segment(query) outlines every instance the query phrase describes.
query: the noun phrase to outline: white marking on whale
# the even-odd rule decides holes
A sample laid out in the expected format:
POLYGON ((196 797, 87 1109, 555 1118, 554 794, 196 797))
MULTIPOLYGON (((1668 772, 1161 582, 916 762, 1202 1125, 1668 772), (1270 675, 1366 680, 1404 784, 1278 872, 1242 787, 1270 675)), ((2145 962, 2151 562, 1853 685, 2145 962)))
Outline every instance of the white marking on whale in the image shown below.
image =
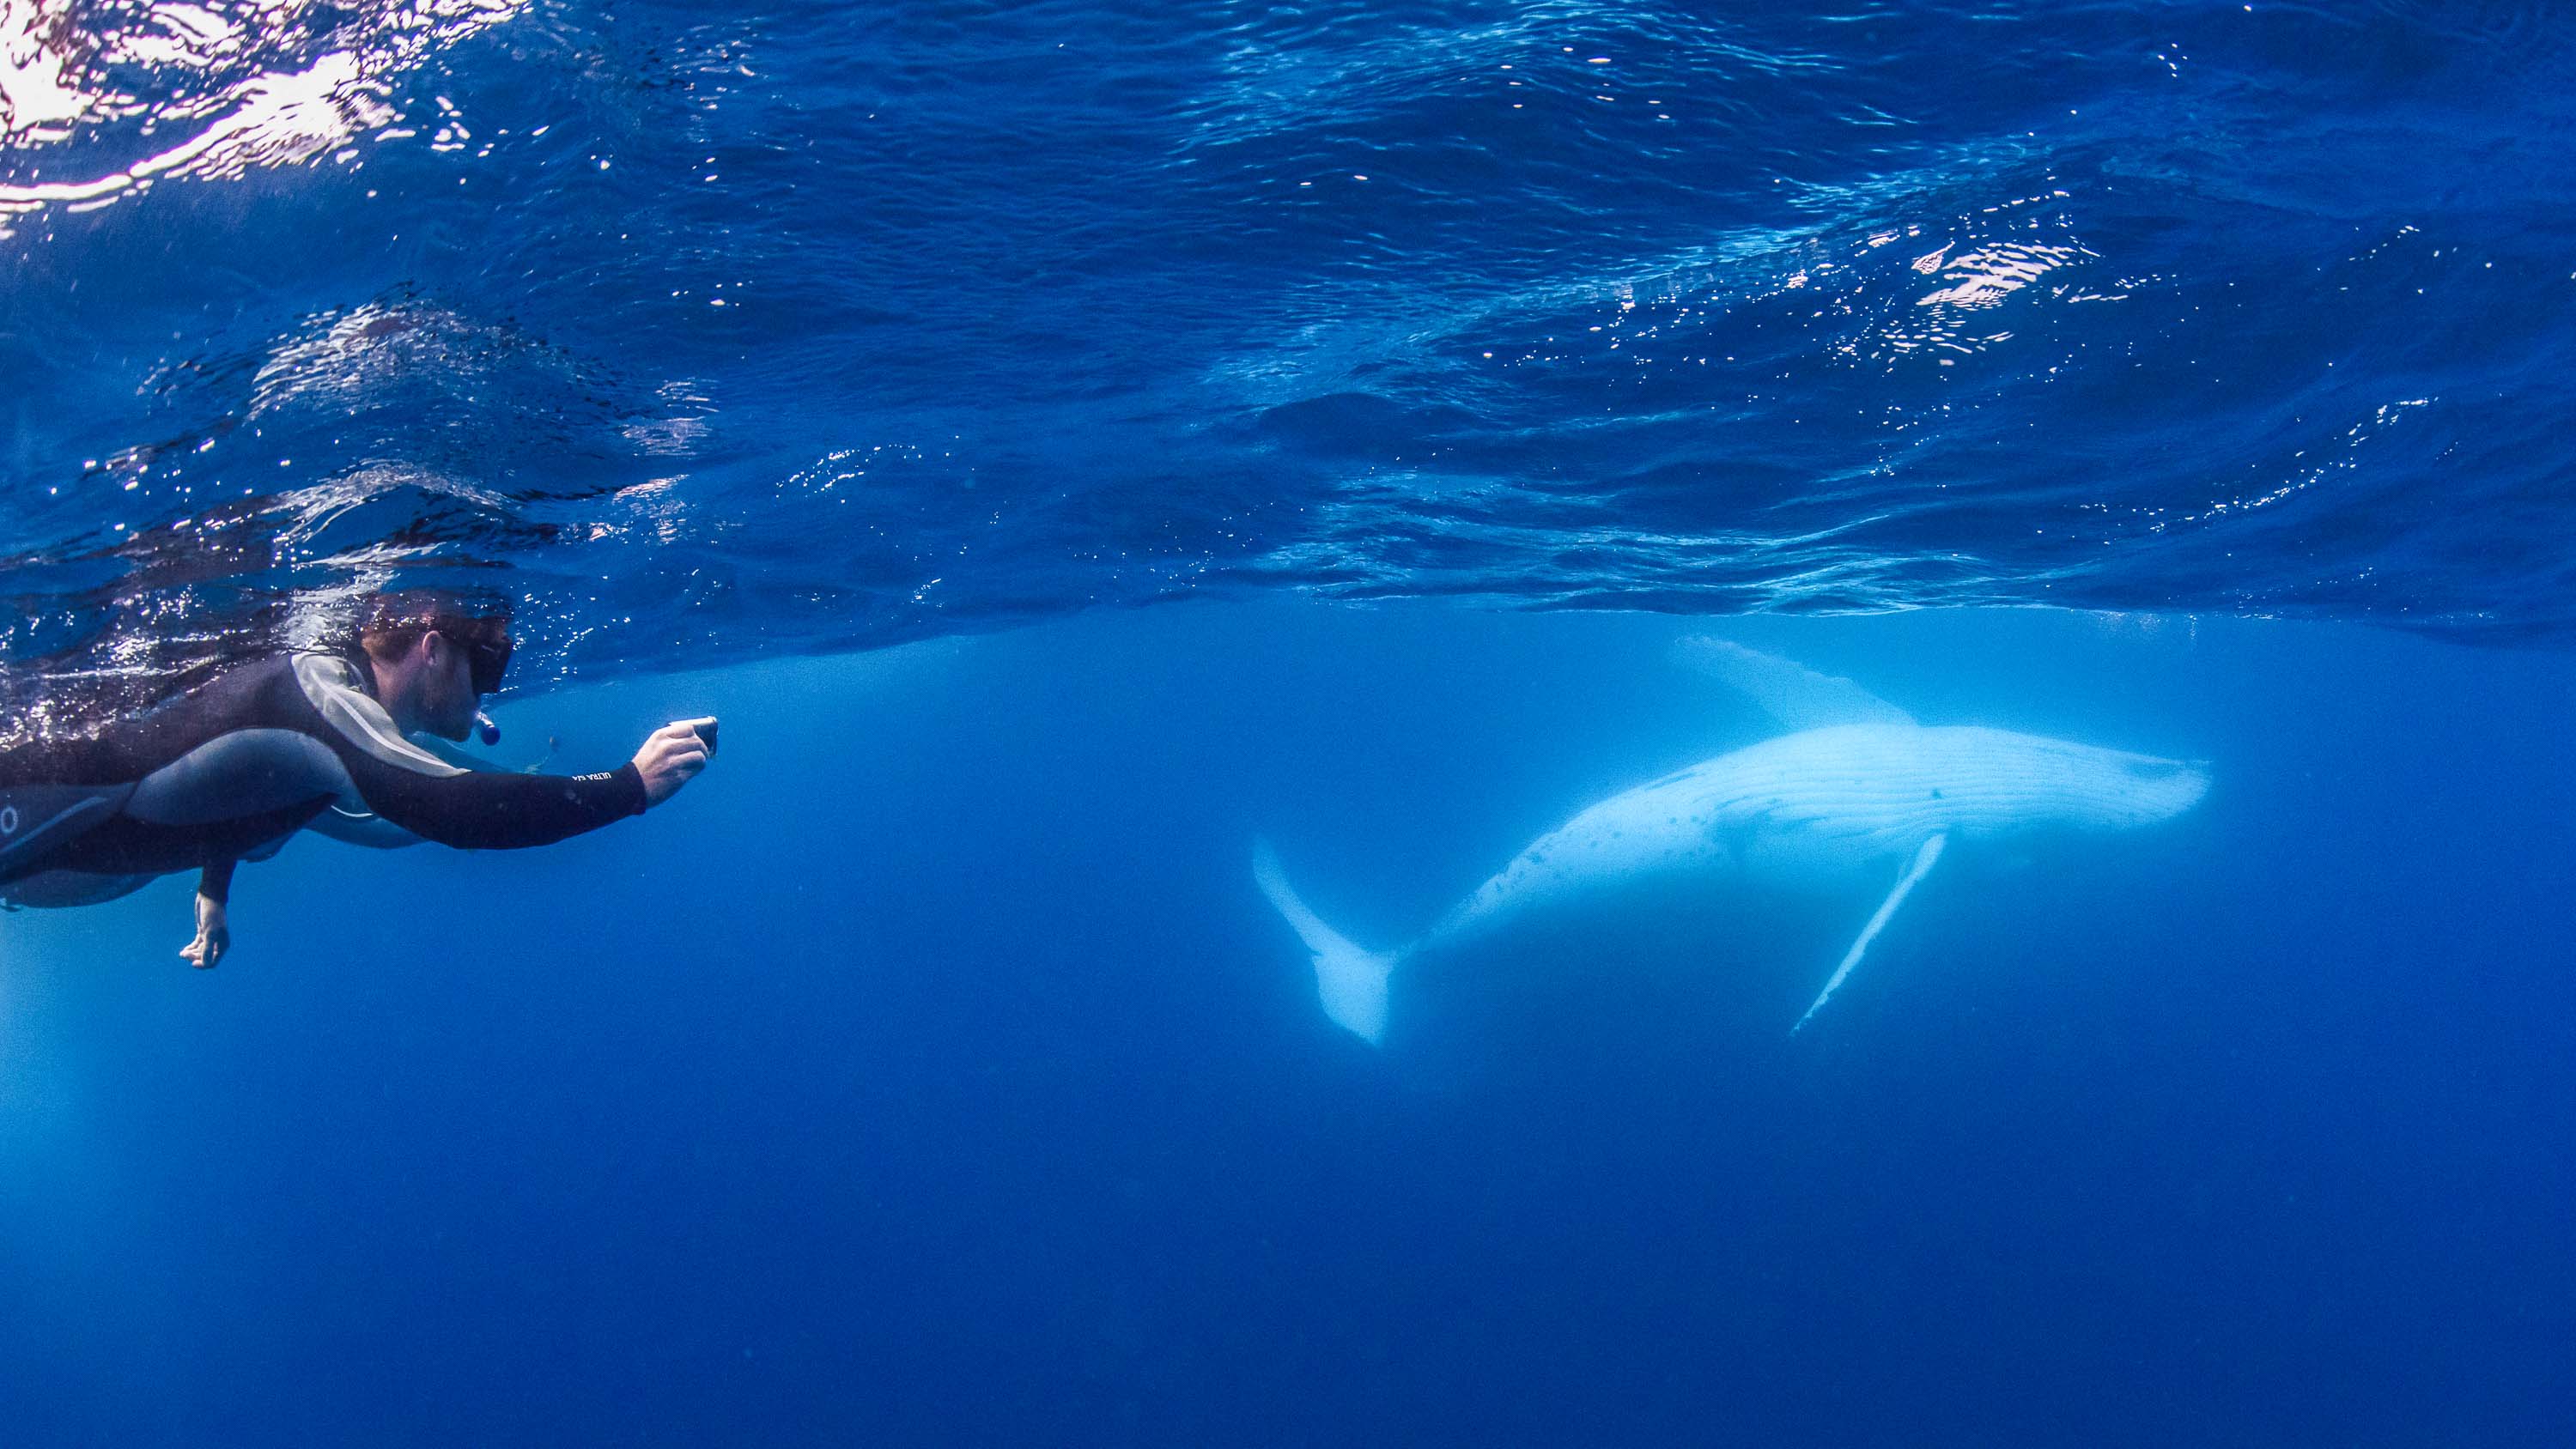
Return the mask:
POLYGON ((1912 889, 1952 845, 1971 846, 2053 831, 2106 832, 2146 826, 2189 811, 2208 789, 2208 773, 2197 764, 1976 726, 1924 727, 1855 685, 1717 640, 1691 640, 1681 651, 1691 663, 1753 694, 1794 732, 1718 756, 1597 803, 1531 843, 1413 943, 1391 952, 1367 952, 1333 930, 1300 901, 1268 843, 1255 842, 1254 880, 1312 953, 1320 1000, 1330 1019, 1373 1044, 1384 1034, 1389 976, 1406 958, 1486 936, 1524 915, 1649 872, 1693 871, 1773 886, 1826 884, 1896 867, 1896 882, 1798 1024, 1802 1028, 1844 982, 1912 889))

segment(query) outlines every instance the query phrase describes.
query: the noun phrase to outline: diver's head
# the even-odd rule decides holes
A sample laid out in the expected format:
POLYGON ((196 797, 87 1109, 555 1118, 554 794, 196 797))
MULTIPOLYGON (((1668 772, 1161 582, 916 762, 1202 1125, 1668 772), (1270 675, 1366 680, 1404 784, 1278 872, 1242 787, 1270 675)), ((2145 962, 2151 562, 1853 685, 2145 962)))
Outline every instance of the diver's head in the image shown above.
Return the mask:
POLYGON ((477 610, 443 591, 414 591, 382 597, 361 630, 360 641, 374 673, 378 698, 401 729, 463 742, 477 724, 481 697, 498 689, 513 649, 506 606, 490 606, 477 610))

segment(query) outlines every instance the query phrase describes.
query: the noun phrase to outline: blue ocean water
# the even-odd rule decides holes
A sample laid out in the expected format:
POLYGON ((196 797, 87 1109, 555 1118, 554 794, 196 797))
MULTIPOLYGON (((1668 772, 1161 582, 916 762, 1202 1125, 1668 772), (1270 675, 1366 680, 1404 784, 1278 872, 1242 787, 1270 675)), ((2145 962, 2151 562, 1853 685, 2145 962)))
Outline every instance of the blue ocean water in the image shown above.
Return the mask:
POLYGON ((0 918, 0 1442, 35 1444, 2545 1444, 2576 1432, 2568 820, 2576 507, 2558 438, 2576 362, 2567 154, 2576 27, 2540 5, 1640 5, 704 7, 471 0, 321 6, 13 1, 0 10, 0 739, 178 689, 403 584, 506 599, 521 633, 495 763, 605 769, 665 719, 722 714, 718 764, 650 818, 532 853, 356 852, 311 839, 243 872, 223 969, 185 970, 186 881, 93 909, 0 918), (1252 885, 1251 841, 1274 840, 1317 912, 1371 946, 1410 940, 1527 841, 1589 803, 1778 728, 1672 655, 1708 632, 1849 677, 1915 713, 2209 763, 2208 800, 2151 831, 1945 858, 1814 1027, 1788 1031, 1884 886, 1794 894, 1647 880, 1399 975, 1381 1049, 1325 1020, 1299 943, 1252 885))

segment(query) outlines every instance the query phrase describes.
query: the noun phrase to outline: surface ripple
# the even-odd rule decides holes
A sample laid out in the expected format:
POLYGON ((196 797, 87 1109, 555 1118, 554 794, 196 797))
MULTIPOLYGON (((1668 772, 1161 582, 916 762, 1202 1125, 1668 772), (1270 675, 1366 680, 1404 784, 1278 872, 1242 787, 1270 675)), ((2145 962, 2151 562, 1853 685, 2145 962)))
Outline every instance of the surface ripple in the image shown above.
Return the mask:
POLYGON ((2563 244, 2574 24, 2544 6, 1867 5, 1710 18, 1678 5, 961 6, 878 15, 813 4, 711 20, 698 8, 431 2, 294 11, 173 3, 80 9, 33 0, 0 24, 0 542, 12 603, 0 633, 13 678, 169 680, 328 619, 369 588, 434 581, 512 599, 529 641, 521 683, 847 648, 1216 590, 1475 595, 1538 606, 1815 611, 1999 603, 2355 618, 2497 642, 2563 641, 2576 623, 2576 504, 2554 433, 2576 375, 2576 275, 2563 244))

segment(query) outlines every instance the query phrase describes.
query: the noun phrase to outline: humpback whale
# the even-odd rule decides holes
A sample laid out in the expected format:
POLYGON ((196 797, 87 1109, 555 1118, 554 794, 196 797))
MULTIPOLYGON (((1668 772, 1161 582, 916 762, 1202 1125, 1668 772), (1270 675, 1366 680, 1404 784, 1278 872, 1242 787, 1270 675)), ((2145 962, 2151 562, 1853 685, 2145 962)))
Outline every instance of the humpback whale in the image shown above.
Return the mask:
POLYGON ((1683 870, 1760 885, 1828 883, 1893 870, 1895 880, 1792 1031, 1803 1029, 1840 989, 1907 897, 1950 849, 2054 831, 2105 832, 2168 821, 2199 803, 2210 783, 2205 765, 1977 726, 1927 726, 1853 683, 1722 640, 1697 637, 1676 647, 1684 662, 1751 695, 1789 732, 1701 762, 1598 802, 1533 841, 1412 943, 1389 952, 1363 950, 1329 926, 1300 900, 1269 843, 1254 841, 1254 881, 1311 952, 1320 1002, 1331 1021, 1374 1045, 1383 1037, 1392 971, 1410 957, 1487 936, 1532 910, 1647 872, 1683 870))

